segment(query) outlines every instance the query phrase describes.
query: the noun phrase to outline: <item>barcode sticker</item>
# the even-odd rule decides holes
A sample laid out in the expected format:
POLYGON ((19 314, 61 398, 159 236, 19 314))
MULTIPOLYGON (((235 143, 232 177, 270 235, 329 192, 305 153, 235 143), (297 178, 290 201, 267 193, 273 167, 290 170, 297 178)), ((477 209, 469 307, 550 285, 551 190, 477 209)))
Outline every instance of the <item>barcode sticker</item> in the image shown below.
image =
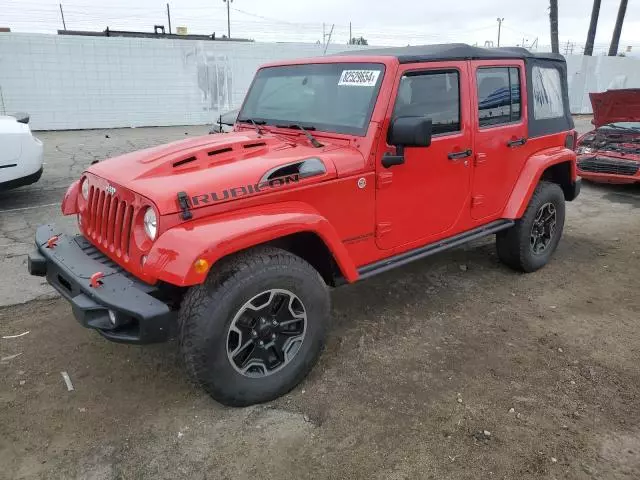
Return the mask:
POLYGON ((372 87, 376 85, 380 72, 379 70, 344 70, 341 75, 338 85, 343 86, 347 85, 350 86, 355 86, 372 87))

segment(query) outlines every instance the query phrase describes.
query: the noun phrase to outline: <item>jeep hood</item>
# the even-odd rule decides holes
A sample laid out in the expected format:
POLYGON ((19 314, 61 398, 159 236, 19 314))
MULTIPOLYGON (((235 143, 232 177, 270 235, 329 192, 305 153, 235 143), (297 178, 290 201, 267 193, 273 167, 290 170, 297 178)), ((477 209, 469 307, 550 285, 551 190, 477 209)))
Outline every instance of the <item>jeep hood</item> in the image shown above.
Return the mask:
POLYGON ((261 195, 273 192, 274 188, 252 188, 273 178, 280 178, 297 174, 296 167, 303 161, 311 159, 314 165, 324 171, 309 177, 299 174, 299 181, 277 183, 276 188, 287 189, 300 185, 325 181, 340 175, 339 164, 345 164, 353 168, 354 163, 365 164, 362 155, 353 147, 328 142, 322 138, 323 148, 313 148, 304 140, 290 140, 286 137, 267 133, 263 135, 247 131, 196 137, 130 153, 104 160, 91 166, 87 171, 108 181, 116 187, 123 187, 139 194, 154 202, 161 215, 179 212, 177 192, 185 192, 189 198, 200 197, 201 201, 191 201, 191 208, 198 208, 210 205, 212 196, 217 196, 216 204, 251 195, 261 195))
POLYGON ((599 93, 589 93, 594 117, 592 123, 597 127, 616 122, 640 122, 640 89, 621 89, 617 90, 609 90, 599 93))

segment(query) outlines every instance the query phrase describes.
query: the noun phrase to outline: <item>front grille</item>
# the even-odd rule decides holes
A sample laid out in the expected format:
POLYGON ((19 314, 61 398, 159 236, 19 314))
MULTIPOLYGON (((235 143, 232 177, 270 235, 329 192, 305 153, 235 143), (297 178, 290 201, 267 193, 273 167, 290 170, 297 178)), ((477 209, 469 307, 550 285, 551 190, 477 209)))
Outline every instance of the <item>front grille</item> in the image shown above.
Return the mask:
POLYGON ((134 213, 134 207, 116 195, 111 194, 95 186, 91 186, 90 189, 85 223, 87 236, 96 244, 114 253, 117 257, 121 257, 128 262, 130 252, 131 236, 134 213))
POLYGON ((636 162, 632 161, 618 160, 600 157, 592 157, 584 159, 578 161, 578 168, 583 171, 586 172, 632 176, 638 172, 640 168, 640 164, 636 162))
POLYGON ((97 261, 115 271, 116 272, 124 275, 133 280, 133 275, 106 255, 99 250, 92 244, 84 238, 78 235, 76 242, 83 252, 91 259, 97 261))

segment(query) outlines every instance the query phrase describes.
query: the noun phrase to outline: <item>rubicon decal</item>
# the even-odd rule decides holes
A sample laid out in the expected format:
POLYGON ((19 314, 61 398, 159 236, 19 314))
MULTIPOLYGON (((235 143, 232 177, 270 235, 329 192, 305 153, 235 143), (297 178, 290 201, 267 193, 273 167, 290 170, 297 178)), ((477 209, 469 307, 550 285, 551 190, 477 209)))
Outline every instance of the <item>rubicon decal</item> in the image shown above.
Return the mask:
POLYGON ((251 184, 229 188, 220 191, 195 195, 191 197, 191 203, 193 207, 204 205, 247 196, 279 188, 289 184, 299 182, 300 178, 298 174, 294 174, 259 182, 254 184, 251 184))

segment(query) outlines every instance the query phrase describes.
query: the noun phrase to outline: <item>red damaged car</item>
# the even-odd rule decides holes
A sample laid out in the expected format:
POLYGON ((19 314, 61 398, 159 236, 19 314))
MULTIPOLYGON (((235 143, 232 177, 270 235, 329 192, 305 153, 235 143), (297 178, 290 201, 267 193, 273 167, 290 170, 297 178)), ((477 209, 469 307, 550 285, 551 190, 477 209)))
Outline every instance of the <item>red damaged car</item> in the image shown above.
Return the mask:
POLYGON ((596 128, 579 138, 577 146, 578 161, 577 166, 579 175, 586 179, 599 182, 620 184, 640 182, 640 89, 620 89, 597 93, 590 93, 594 117, 592 122, 596 128))

